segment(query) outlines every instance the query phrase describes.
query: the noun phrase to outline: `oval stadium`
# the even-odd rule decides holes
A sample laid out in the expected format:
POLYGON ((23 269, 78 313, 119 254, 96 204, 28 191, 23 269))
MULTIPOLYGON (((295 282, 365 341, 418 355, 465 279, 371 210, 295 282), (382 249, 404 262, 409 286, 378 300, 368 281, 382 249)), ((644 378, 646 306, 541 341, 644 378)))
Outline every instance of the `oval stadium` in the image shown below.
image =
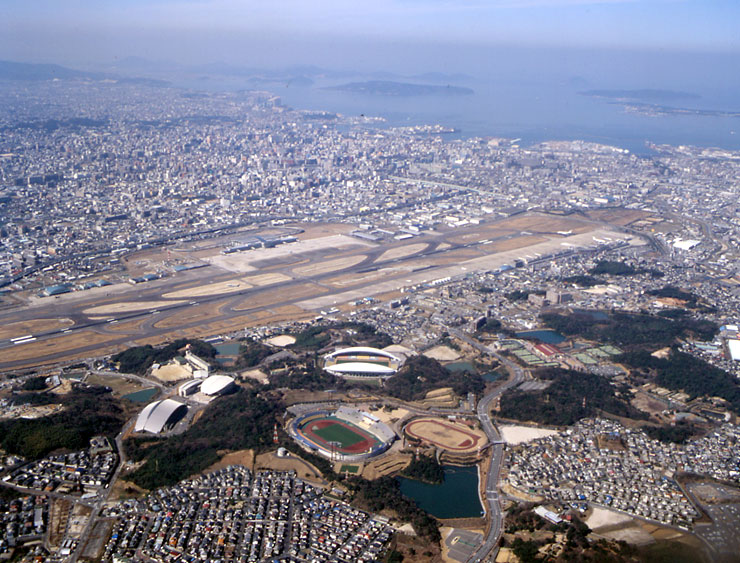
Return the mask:
POLYGON ((402 360, 394 355, 379 349, 367 347, 351 347, 338 350, 324 357, 324 369, 333 375, 340 377, 356 378, 360 377, 385 378, 395 374, 401 366, 402 360))
POLYGON ((325 411, 315 411, 299 416, 289 424, 288 431, 292 438, 302 447, 308 451, 316 453, 334 461, 359 461, 376 456, 386 451, 396 438, 395 432, 371 414, 347 407, 340 407, 335 412, 325 411))

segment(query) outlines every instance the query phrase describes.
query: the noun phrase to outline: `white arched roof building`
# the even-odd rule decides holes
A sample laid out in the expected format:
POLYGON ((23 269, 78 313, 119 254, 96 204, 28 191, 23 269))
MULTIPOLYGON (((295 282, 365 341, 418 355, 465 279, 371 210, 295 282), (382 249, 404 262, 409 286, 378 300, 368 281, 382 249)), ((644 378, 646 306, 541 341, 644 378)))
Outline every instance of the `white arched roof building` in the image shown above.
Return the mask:
POLYGON ((166 399, 158 401, 152 402, 141 411, 137 418, 134 429, 137 432, 148 432, 156 434, 160 433, 165 427, 182 417, 187 410, 187 405, 171 399, 166 399))
POLYGON ((341 349, 329 354, 324 357, 324 369, 331 374, 342 377, 389 377, 395 374, 403 363, 401 359, 390 353, 379 349, 368 347, 350 347, 341 349))
POLYGON ((200 392, 206 395, 211 396, 222 394, 231 390, 235 384, 234 382, 234 378, 224 375, 213 375, 203 380, 203 381, 200 387, 200 392))

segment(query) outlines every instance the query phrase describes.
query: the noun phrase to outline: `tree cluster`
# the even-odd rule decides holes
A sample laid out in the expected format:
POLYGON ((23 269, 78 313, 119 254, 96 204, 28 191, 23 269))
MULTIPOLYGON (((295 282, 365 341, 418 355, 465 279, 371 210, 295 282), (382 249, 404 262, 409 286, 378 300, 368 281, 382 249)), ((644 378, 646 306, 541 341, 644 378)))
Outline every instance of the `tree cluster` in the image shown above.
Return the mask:
POLYGON ((442 387, 451 387, 457 395, 464 396, 471 392, 478 394, 482 393, 485 387, 485 383, 479 374, 466 372, 450 372, 435 360, 422 355, 418 355, 408 359, 398 373, 385 382, 386 392, 392 396, 407 401, 423 399, 429 391, 442 387))
POLYGON ((532 391, 510 390, 502 396, 499 413, 501 417, 550 425, 569 426, 581 419, 596 416, 603 412, 619 416, 640 419, 644 419, 647 415, 631 406, 628 402, 615 396, 616 389, 603 377, 593 374, 555 368, 550 371, 553 382, 547 389, 540 391, 532 391))
POLYGON ((360 507, 372 512, 380 512, 386 510, 394 511, 398 515, 399 519, 411 522, 417 534, 426 538, 435 543, 440 540, 439 526, 436 520, 418 507, 415 502, 402 494, 397 480, 391 477, 382 477, 373 481, 369 481, 360 477, 351 477, 345 482, 353 493, 353 499, 360 507))
POLYGON ((587 312, 576 312, 570 314, 552 313, 543 313, 540 318, 546 326, 568 336, 576 336, 595 341, 608 342, 621 346, 650 346, 654 349, 674 343, 678 338, 692 336, 705 340, 711 340, 719 328, 713 322, 685 317, 674 319, 644 314, 617 312, 609 313, 607 319, 596 318, 587 312))
POLYGON ((108 395, 104 388, 79 387, 65 397, 54 399, 63 403, 64 410, 46 417, 35 419, 13 419, 0 421, 0 447, 7 452, 31 459, 38 459, 55 450, 62 449, 83 449, 89 446, 89 441, 93 436, 102 434, 113 437, 119 432, 125 420, 124 414, 117 401, 108 395))
POLYGON ((208 343, 197 340, 179 339, 161 347, 155 347, 148 345, 130 348, 113 356, 111 360, 119 365, 119 369, 125 373, 145 374, 154 363, 166 363, 182 353, 182 349, 189 344, 192 353, 202 358, 213 359, 217 353, 216 349, 208 343))
POLYGON ((689 394, 691 398, 710 396, 717 396, 727 401, 734 412, 740 415, 740 386, 735 378, 725 371, 689 354, 677 350, 673 350, 667 358, 657 358, 644 351, 637 351, 623 354, 616 359, 620 362, 641 371, 644 375, 653 376, 656 384, 672 390, 681 390, 689 394))
POLYGON ((405 477, 432 484, 441 484, 444 480, 444 471, 442 467, 435 458, 424 455, 419 455, 414 457, 409 465, 400 473, 405 477))

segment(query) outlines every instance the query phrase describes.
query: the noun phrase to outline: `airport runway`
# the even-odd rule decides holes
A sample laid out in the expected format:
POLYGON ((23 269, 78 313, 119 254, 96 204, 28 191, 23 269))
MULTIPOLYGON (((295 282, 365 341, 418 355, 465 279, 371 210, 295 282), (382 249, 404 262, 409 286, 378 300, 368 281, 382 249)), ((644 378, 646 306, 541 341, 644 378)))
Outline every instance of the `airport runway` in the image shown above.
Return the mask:
POLYGON ((359 240, 350 247, 302 251, 301 242, 286 245, 278 252, 253 250, 238 254, 248 265, 241 271, 232 271, 213 265, 142 284, 113 287, 108 294, 97 291, 88 298, 81 292, 39 299, 33 305, 0 311, 0 326, 5 328, 4 336, 0 336, 0 371, 104 355, 137 344, 162 342, 185 336, 202 337, 281 320, 313 318, 321 309, 346 304, 360 297, 391 294, 411 285, 495 267, 520 256, 535 260, 549 249, 563 251, 593 242, 592 232, 603 231, 604 227, 580 218, 572 219, 557 217, 557 228, 567 223, 580 231, 573 236, 562 236, 548 229, 547 218, 532 217, 524 224, 520 215, 515 222, 509 219, 441 232, 425 233, 407 240, 375 244, 359 240), (210 296, 207 291, 209 284, 219 289, 210 296), (32 333, 24 331, 22 326, 35 326, 32 333), (72 324, 61 325, 58 319, 69 319, 72 324), (543 223, 538 232, 535 228, 539 219, 543 223), (520 230, 522 223, 529 227, 527 231, 520 230), (254 279, 263 285, 250 284, 254 279))

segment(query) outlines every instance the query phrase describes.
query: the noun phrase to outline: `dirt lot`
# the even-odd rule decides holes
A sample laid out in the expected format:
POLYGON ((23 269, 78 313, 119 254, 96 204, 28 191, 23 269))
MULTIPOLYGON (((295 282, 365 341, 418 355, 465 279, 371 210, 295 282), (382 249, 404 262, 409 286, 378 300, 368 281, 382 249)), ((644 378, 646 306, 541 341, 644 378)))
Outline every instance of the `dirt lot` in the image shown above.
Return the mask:
POLYGON ((255 461, 255 469, 271 469, 279 471, 285 471, 294 470, 299 477, 310 482, 325 483, 320 471, 316 467, 294 454, 290 452, 289 457, 283 458, 278 457, 275 452, 270 452, 258 455, 255 461))

